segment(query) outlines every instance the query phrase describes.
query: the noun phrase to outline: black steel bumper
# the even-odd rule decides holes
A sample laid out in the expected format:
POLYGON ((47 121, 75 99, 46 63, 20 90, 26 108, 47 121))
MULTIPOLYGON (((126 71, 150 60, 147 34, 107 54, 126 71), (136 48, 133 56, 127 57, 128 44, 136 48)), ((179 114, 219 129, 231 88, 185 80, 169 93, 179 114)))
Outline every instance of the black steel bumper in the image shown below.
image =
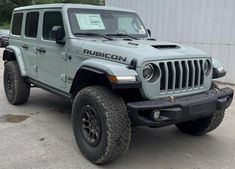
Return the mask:
POLYGON ((224 88, 219 90, 210 90, 204 93, 197 94, 195 95, 172 98, 164 98, 151 101, 132 102, 127 104, 128 113, 134 125, 139 126, 144 126, 161 127, 182 122, 196 119, 208 116, 215 112, 215 111, 224 110, 229 107, 233 99, 233 90, 230 88, 224 88), (152 118, 151 114, 155 110, 159 110, 161 115, 156 119, 152 118))

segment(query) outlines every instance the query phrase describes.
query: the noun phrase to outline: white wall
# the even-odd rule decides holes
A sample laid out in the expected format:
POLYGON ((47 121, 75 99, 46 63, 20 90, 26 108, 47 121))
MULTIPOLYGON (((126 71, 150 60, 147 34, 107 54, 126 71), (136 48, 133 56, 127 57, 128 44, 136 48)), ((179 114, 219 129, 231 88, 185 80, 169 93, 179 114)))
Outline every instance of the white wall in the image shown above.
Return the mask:
POLYGON ((162 40, 176 42, 197 47, 209 53, 214 58, 220 60, 223 64, 227 71, 227 76, 220 80, 230 83, 235 83, 235 0, 106 0, 106 5, 130 9, 137 11, 139 13, 147 28, 151 29, 153 37, 155 37, 159 40, 162 40))

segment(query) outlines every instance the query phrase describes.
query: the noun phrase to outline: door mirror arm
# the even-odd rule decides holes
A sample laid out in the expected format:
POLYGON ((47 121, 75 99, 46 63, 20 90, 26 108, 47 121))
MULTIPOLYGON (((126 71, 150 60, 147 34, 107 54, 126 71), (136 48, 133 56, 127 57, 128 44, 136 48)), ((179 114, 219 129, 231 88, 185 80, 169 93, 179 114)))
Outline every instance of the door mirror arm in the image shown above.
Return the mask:
POLYGON ((151 31, 152 30, 148 29, 147 30, 149 37, 151 37, 151 31))

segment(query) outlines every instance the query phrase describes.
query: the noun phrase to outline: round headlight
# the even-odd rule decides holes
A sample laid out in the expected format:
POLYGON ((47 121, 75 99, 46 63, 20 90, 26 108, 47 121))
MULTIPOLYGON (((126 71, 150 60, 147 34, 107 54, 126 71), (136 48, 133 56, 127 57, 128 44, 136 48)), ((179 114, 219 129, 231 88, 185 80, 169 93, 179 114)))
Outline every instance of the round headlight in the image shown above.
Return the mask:
POLYGON ((152 64, 146 64, 144 67, 143 72, 143 76, 146 81, 150 80, 153 76, 154 74, 154 68, 152 64))
POLYGON ((211 62, 208 60, 206 60, 204 64, 203 69, 204 73, 208 76, 210 75, 212 68, 211 62))

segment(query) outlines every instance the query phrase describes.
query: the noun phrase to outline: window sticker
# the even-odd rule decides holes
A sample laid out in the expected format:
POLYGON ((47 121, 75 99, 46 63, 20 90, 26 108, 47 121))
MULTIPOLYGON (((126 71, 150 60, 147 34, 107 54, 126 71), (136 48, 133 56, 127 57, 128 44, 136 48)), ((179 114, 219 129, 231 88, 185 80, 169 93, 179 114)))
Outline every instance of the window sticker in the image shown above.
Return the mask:
POLYGON ((101 18, 100 14, 76 14, 76 17, 81 30, 105 30, 105 27, 101 18))

